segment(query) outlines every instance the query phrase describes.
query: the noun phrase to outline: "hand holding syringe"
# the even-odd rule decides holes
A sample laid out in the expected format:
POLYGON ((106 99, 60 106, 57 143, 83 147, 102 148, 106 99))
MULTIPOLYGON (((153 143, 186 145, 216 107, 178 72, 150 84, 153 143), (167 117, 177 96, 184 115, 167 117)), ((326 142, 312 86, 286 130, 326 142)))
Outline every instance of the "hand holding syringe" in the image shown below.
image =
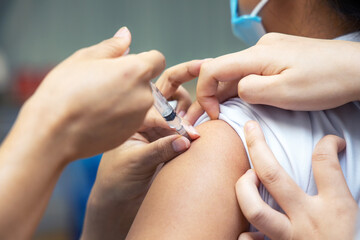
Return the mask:
POLYGON ((184 136, 190 140, 194 139, 190 137, 186 130, 187 124, 183 122, 181 118, 177 116, 175 111, 171 105, 170 105, 166 99, 157 88, 154 83, 150 82, 150 84, 154 98, 154 105, 157 110, 162 116, 166 121, 170 128, 175 129, 177 133, 183 136, 184 136))

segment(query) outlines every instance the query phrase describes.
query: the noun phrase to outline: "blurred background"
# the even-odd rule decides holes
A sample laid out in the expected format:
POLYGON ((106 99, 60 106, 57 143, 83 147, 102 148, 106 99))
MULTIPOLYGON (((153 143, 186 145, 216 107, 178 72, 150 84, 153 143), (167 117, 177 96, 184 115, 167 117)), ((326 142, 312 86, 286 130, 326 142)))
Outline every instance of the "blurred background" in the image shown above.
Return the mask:
MULTIPOLYGON (((168 67, 190 60, 215 57, 243 49, 244 45, 231 34, 229 0, 183 0, 179 1, 159 0, 0 0, 0 143, 2 142, 14 121, 21 106, 34 91, 44 77, 53 67, 78 49, 84 47, 92 45, 112 36, 122 26, 127 26, 132 33, 131 53, 136 53, 153 49, 157 49, 165 55, 168 67)), ((69 165, 60 178, 43 219, 33 239, 78 239, 80 234, 88 195, 95 178, 100 155, 92 158, 77 161, 69 165)), ((194 98, 196 80, 185 85, 194 98)))

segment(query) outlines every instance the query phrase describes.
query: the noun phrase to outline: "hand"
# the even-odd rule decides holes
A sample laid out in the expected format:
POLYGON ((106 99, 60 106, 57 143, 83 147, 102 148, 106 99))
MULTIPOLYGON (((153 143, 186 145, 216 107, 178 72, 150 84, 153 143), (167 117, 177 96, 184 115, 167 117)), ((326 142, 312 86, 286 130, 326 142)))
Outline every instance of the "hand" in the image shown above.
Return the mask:
POLYGON ((119 145, 131 136, 141 125, 148 109, 152 106, 153 100, 149 85, 149 81, 163 71, 165 64, 164 56, 156 51, 128 55, 124 56, 128 51, 131 40, 131 35, 127 28, 122 28, 114 37, 94 46, 80 50, 67 59, 50 72, 34 95, 27 104, 29 115, 36 119, 37 129, 46 129, 43 131, 52 131, 54 138, 63 138, 62 150, 69 155, 71 160, 89 156, 109 150, 119 145))
POLYGON ((113 38, 91 47, 78 51, 50 72, 34 95, 26 102, 9 134, 1 145, 0 152, 0 210, 0 239, 30 239, 45 209, 54 187, 63 169, 69 161, 104 151, 119 145, 134 133, 141 124, 146 113, 152 103, 152 97, 148 81, 160 73, 164 67, 164 58, 160 53, 153 51, 136 55, 122 56, 127 53, 131 40, 130 32, 124 27, 113 38))
POLYGON ((197 118, 195 119, 191 116, 195 115, 198 117, 204 112, 196 100, 192 105, 192 102, 189 93, 180 85, 186 82, 190 81, 198 77, 200 72, 201 67, 203 63, 211 59, 205 59, 203 60, 194 60, 187 62, 179 64, 168 69, 162 74, 156 83, 156 85, 165 97, 171 100, 178 100, 178 105, 176 110, 178 114, 183 118, 186 114, 185 120, 189 122, 190 124, 194 124, 197 118))
MULTIPOLYGON (((325 136, 315 147, 312 160, 314 175, 318 190, 318 195, 310 196, 304 193, 300 188, 287 174, 281 167, 267 145, 259 126, 256 122, 250 121, 245 125, 245 132, 246 140, 254 170, 250 170, 241 177, 237 183, 236 188, 239 203, 244 216, 262 233, 272 239, 353 239, 354 229, 358 207, 349 190, 341 170, 337 154, 345 148, 345 140, 335 136, 325 136), (264 202, 259 195, 258 187, 261 181, 283 210, 285 215, 273 209, 264 202)), ((239 239, 261 239, 261 234, 245 233, 240 235, 239 239)))
POLYGON ((346 41, 324 40, 306 38, 274 33, 270 33, 261 38, 256 45, 243 51, 219 57, 203 64, 201 68, 197 89, 197 98, 200 104, 194 111, 198 114, 202 112, 200 106, 207 112, 212 119, 217 119, 219 112, 219 103, 231 97, 238 96, 245 101, 252 104, 264 104, 292 110, 320 110, 332 108, 360 99, 360 72, 357 64, 360 59, 360 44, 346 41))
POLYGON ((151 114, 156 111, 153 108, 148 114, 143 125, 141 134, 140 131, 134 135, 121 146, 104 154, 100 164, 96 181, 89 198, 82 239, 125 239, 128 231, 158 169, 165 163, 185 151, 190 147, 190 143, 187 138, 177 135, 165 136, 174 132, 165 124, 158 124, 164 119, 158 119, 158 114, 151 114))

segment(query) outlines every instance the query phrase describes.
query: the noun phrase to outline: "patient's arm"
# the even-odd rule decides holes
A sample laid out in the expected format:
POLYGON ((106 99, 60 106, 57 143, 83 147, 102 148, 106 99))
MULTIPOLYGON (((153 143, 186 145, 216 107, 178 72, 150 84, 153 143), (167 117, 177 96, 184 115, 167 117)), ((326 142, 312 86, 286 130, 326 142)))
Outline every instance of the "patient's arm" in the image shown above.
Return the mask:
POLYGON ((136 217, 128 235, 127 239, 207 239, 237 239, 240 233, 247 229, 248 224, 241 214, 235 193, 235 184, 238 179, 249 167, 248 159, 241 140, 233 129, 226 123, 220 120, 215 120, 202 124, 197 128, 201 135, 199 139, 193 142, 190 149, 167 164, 159 173, 152 185, 136 217))

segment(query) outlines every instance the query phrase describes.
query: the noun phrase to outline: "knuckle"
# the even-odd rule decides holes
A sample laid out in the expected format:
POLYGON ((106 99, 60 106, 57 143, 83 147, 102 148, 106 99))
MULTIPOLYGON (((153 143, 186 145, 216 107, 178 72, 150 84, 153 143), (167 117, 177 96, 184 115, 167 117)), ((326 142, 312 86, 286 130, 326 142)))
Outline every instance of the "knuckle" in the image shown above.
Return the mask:
MULTIPOLYGON (((247 87, 247 85, 245 81, 239 81, 238 86, 238 96, 242 99, 249 103, 253 103, 250 101, 252 100, 251 89, 250 91, 247 87)), ((249 78, 252 76, 247 76, 247 78, 249 78)))
POLYGON ((129 69, 132 71, 136 71, 138 66, 140 62, 136 56, 137 55, 130 54, 128 55, 123 57, 118 60, 122 65, 123 66, 127 66, 124 68, 129 69))
POLYGON ((263 222, 266 216, 265 217, 265 212, 263 210, 262 206, 256 205, 255 205, 247 212, 246 217, 249 221, 249 222, 254 223, 259 223, 263 222))
POLYGON ((186 70, 187 74, 193 78, 199 77, 198 76, 198 72, 193 69, 193 64, 198 63, 198 60, 194 60, 190 62, 186 65, 186 70))
POLYGON ((281 175, 275 167, 268 167, 268 168, 263 171, 263 172, 259 174, 259 178, 260 178, 262 183, 266 186, 267 185, 272 185, 277 183, 280 181, 281 175))
POLYGON ((207 74, 211 75, 212 67, 210 63, 211 62, 206 62, 202 64, 200 70, 200 71, 203 75, 204 73, 207 74))
POLYGON ((157 56, 163 65, 164 66, 165 66, 166 60, 165 61, 165 56, 160 52, 157 50, 151 50, 148 52, 154 55, 156 55, 156 58, 157 56))
POLYGON ((320 147, 312 154, 312 158, 315 162, 316 161, 320 162, 329 160, 331 157, 331 155, 325 151, 327 150, 322 147, 320 147))
POLYGON ((91 47, 86 47, 88 48, 82 48, 76 51, 75 51, 73 55, 76 57, 82 58, 80 57, 86 57, 88 56, 90 51, 91 51, 91 47))
POLYGON ((169 81, 171 80, 170 77, 173 73, 173 69, 172 68, 174 67, 167 69, 162 73, 161 79, 166 79, 164 80, 169 81))
POLYGON ((264 44, 269 43, 280 40, 282 35, 282 34, 271 32, 273 33, 267 33, 259 39, 258 43, 256 44, 264 44))
POLYGON ((182 84, 181 79, 179 79, 175 77, 172 75, 168 75, 168 78, 167 78, 170 85, 172 89, 176 89, 182 84))
POLYGON ((138 66, 136 66, 138 71, 141 72, 141 75, 144 75, 150 72, 152 68, 152 67, 148 62, 144 61, 138 61, 140 62, 136 65, 138 66))
POLYGON ((109 39, 105 40, 101 41, 98 46, 102 48, 103 50, 101 51, 105 51, 109 53, 117 53, 122 44, 120 42, 116 41, 114 41, 118 39, 109 39))
POLYGON ((165 68, 166 64, 166 60, 163 54, 157 50, 151 50, 147 53, 149 54, 154 58, 152 59, 156 59, 156 61, 153 61, 152 64, 148 63, 149 67, 148 70, 153 71, 154 71, 155 67, 155 63, 156 65, 156 67, 161 69, 163 70, 165 68))
MULTIPOLYGON (((212 63, 208 62, 206 62, 202 64, 200 68, 199 81, 198 83, 201 81, 203 81, 202 85, 210 80, 214 80, 218 82, 219 82, 216 78, 214 72, 212 63)), ((196 86, 198 87, 202 84, 199 84, 196 86)))
POLYGON ((346 215, 350 216, 352 214, 357 211, 358 207, 357 208, 357 204, 351 196, 350 198, 346 199, 342 198, 338 200, 335 204, 333 201, 333 208, 337 213, 336 215, 340 217, 346 215))
POLYGON ((248 133, 247 132, 246 139, 246 143, 249 149, 253 149, 256 145, 258 142, 258 140, 252 132, 248 133))
POLYGON ((171 151, 169 149, 165 144, 164 142, 157 144, 156 149, 156 150, 158 154, 158 160, 161 161, 165 161, 169 159, 171 155, 171 151))

